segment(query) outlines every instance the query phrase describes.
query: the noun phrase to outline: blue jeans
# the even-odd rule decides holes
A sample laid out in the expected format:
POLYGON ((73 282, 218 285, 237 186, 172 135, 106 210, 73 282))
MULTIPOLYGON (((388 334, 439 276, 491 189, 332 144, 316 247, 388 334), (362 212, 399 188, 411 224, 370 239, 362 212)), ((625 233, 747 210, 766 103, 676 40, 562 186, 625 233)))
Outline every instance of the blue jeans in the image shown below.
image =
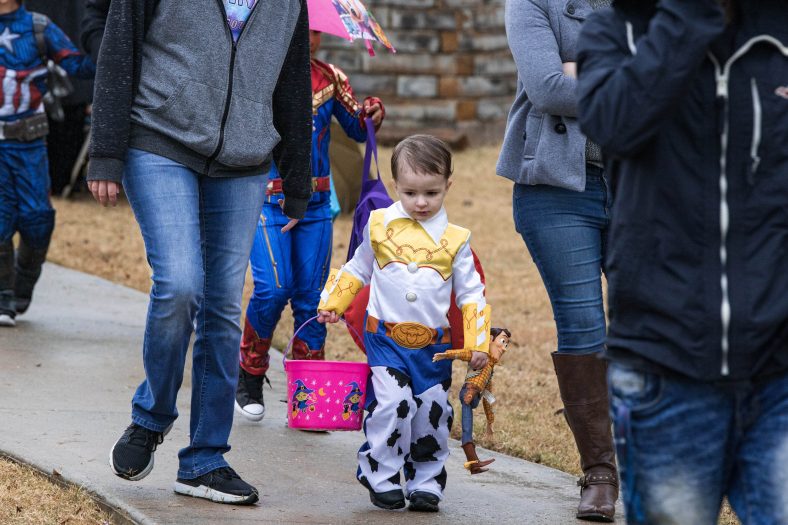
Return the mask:
POLYGON ((783 525, 788 523, 788 374, 759 385, 722 386, 632 370, 618 363, 612 363, 608 372, 617 451, 628 524, 669 525, 714 525, 725 495, 744 525, 783 525))
POLYGON ((461 407, 461 424, 462 422, 461 444, 465 444, 469 442, 473 442, 473 410, 477 408, 481 400, 481 396, 478 395, 473 398, 470 404, 467 404, 463 402, 467 389, 464 385, 460 391, 459 396, 461 407))
POLYGON ((601 281, 612 197, 608 189, 600 168, 588 165, 585 192, 578 192, 547 185, 514 185, 513 204, 515 226, 523 238, 540 273, 550 299, 557 328, 558 342, 557 351, 581 355, 603 351, 605 339, 605 320, 601 281))
POLYGON ((232 425, 234 397, 238 375, 238 351, 240 340, 241 297, 247 264, 265 191, 265 175, 220 179, 201 176, 172 160, 133 148, 128 153, 123 185, 141 230, 153 275, 143 348, 143 358, 146 377, 135 393, 132 404, 132 421, 153 431, 162 431, 177 418, 176 397, 181 384, 191 334, 196 332, 193 350, 190 444, 179 452, 179 477, 189 479, 227 465, 222 455, 230 449, 227 443, 232 425))

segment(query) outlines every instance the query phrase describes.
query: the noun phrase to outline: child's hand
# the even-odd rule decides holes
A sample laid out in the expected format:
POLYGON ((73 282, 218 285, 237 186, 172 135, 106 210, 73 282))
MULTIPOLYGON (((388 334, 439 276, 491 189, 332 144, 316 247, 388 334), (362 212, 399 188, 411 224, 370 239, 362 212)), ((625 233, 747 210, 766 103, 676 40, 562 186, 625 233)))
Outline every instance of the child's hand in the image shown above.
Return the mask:
POLYGON ((330 311, 320 310, 318 312, 317 321, 322 324, 327 323, 335 323, 339 321, 339 316, 336 312, 330 311))
POLYGON ((564 75, 569 76, 567 77, 577 78, 577 67, 576 62, 565 62, 562 64, 562 68, 564 75))
POLYGON ((378 103, 374 103, 376 104, 369 105, 365 107, 366 115, 368 118, 372 119, 376 131, 380 128, 383 118, 384 114, 381 107, 378 103))
POLYGON ((472 356, 470 361, 470 365, 474 370, 478 370, 485 367, 488 362, 488 355, 483 352, 473 351, 472 356))
POLYGON ((435 362, 442 361, 440 360, 450 359, 450 357, 447 352, 443 352, 441 353, 437 353, 433 355, 433 357, 432 361, 435 362))
POLYGON ((484 436, 487 440, 493 439, 494 435, 494 431, 493 426, 491 423, 486 424, 486 428, 484 436))

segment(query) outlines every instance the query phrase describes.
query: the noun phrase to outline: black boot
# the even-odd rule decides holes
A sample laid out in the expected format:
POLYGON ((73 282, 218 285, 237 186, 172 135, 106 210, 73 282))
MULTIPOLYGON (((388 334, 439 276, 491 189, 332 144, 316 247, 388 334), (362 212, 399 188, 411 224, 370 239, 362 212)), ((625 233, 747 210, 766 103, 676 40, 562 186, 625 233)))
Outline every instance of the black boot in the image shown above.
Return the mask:
POLYGON ((15 326, 15 317, 16 313, 15 309, 14 292, 14 252, 12 240, 0 243, 0 326, 15 326))
POLYGON ((33 293, 33 289, 41 274, 42 266, 46 259, 49 243, 48 239, 44 246, 33 248, 28 245, 21 239, 16 256, 16 277, 14 285, 14 294, 16 302, 15 308, 17 313, 21 314, 27 311, 31 302, 33 293))

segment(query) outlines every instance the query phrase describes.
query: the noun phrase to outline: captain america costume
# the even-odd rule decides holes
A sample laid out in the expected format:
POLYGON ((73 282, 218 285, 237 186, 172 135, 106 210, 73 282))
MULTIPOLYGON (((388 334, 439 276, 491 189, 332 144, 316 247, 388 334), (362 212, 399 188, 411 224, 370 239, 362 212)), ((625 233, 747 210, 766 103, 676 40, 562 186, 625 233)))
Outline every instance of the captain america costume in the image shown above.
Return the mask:
MULTIPOLYGON (((38 278, 54 226, 55 213, 49 201, 48 161, 44 137, 48 129, 39 120, 45 119, 43 99, 47 91, 47 69, 40 55, 34 28, 33 14, 21 6, 17 10, 0 16, 0 158, 0 313, 11 317, 27 308, 33 286, 38 278), (16 231, 20 233, 21 241, 14 265, 14 251, 11 239, 16 231)), ((95 73, 95 66, 89 57, 81 55, 65 34, 54 24, 46 20, 43 35, 48 58, 60 66, 71 76, 90 79, 95 73)))
MULTIPOLYGON (((324 283, 329 274, 333 233, 330 203, 330 165, 329 152, 331 119, 336 118, 347 135, 358 142, 365 142, 366 136, 364 107, 356 100, 348 78, 338 67, 312 58, 311 73, 313 97, 312 173, 313 177, 313 194, 304 217, 292 230, 283 234, 280 230, 289 220, 281 210, 280 203, 284 198, 281 187, 281 179, 275 165, 271 168, 266 199, 258 226, 250 259, 254 284, 254 291, 248 306, 241 345, 241 369, 258 377, 268 370, 271 339, 284 307, 290 301, 296 329, 314 315, 324 283)), ((293 357, 297 359, 322 359, 326 328, 323 324, 309 323, 293 342, 293 357)), ((377 97, 367 97, 365 105, 379 104, 385 115, 382 102, 377 97)))

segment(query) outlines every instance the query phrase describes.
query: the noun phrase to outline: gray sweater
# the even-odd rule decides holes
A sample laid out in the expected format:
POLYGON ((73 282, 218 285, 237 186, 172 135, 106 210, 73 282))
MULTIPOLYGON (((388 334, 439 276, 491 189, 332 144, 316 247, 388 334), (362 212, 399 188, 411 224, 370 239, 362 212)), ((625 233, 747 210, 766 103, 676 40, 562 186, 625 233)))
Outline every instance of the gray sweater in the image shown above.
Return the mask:
MULTIPOLYGON (((509 115, 505 137, 497 166, 497 174, 522 184, 546 184, 577 191, 584 191, 586 162, 598 162, 599 158, 587 158, 587 141, 577 124, 576 79, 563 74, 562 63, 576 61, 576 44, 582 23, 593 9, 588 0, 507 0, 505 16, 508 42, 518 69, 518 84, 515 99, 509 115)), ((590 148, 594 157, 598 156, 597 152, 590 148)))

